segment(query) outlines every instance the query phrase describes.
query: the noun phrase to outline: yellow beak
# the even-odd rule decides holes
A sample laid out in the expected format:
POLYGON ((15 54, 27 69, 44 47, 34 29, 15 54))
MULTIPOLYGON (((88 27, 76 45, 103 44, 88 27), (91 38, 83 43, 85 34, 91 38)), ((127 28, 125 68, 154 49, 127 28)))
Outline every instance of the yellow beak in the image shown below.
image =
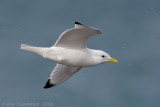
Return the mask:
POLYGON ((110 59, 106 59, 110 62, 114 62, 118 63, 118 61, 116 59, 112 58, 110 59))

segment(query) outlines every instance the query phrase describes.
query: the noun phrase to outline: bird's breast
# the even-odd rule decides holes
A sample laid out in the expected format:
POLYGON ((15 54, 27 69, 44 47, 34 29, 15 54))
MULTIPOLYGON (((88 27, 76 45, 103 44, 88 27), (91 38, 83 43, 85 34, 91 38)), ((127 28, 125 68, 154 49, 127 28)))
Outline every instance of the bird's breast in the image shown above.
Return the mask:
POLYGON ((55 62, 60 63, 65 65, 76 66, 80 67, 89 66, 93 66, 93 64, 89 62, 91 62, 90 58, 91 60, 89 53, 88 54, 87 50, 83 49, 70 49, 59 47, 53 47, 49 49, 48 50, 46 53, 47 59, 49 59, 55 62))

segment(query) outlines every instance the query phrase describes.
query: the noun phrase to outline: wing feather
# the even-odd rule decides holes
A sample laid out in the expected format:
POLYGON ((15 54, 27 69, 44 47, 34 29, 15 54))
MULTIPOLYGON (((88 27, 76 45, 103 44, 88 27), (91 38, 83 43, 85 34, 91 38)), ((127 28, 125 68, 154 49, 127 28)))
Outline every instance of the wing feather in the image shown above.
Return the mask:
POLYGON ((89 38, 98 34, 101 34, 101 31, 97 29, 88 27, 77 22, 75 22, 75 28, 69 29, 65 31, 61 34, 59 38, 54 45, 56 47, 60 47, 75 48, 86 48, 87 46, 87 42, 88 38, 89 38))
POLYGON ((50 88, 59 84, 65 81, 66 80, 79 70, 81 67, 76 67, 60 64, 58 63, 50 75, 50 76, 45 86, 43 87, 46 88, 50 88))

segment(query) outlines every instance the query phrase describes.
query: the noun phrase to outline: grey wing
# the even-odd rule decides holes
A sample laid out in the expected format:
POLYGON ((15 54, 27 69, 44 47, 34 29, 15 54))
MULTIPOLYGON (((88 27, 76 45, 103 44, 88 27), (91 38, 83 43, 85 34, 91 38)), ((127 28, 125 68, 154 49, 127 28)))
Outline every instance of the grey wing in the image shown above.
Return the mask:
POLYGON ((61 34, 59 38, 54 45, 56 47, 64 47, 77 49, 78 48, 86 48, 87 46, 87 42, 88 38, 89 38, 95 35, 100 34, 101 34, 101 31, 97 29, 89 27, 88 27, 77 22, 75 22, 75 28, 69 29, 65 31, 61 34))
POLYGON ((43 87, 46 88, 50 88, 59 84, 63 82, 73 75, 75 73, 81 68, 83 67, 75 67, 61 64, 57 63, 56 67, 54 69, 50 75, 50 76, 45 86, 43 87))

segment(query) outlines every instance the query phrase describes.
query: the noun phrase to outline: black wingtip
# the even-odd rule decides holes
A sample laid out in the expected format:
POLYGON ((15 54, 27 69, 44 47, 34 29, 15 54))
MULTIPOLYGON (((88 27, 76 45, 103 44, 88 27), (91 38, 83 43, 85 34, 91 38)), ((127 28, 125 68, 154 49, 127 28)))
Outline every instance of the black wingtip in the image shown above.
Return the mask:
POLYGON ((54 86, 55 86, 55 84, 51 84, 50 81, 50 80, 49 78, 46 84, 43 88, 46 89, 50 88, 54 86))
POLYGON ((84 25, 78 22, 75 22, 75 24, 84 25))

